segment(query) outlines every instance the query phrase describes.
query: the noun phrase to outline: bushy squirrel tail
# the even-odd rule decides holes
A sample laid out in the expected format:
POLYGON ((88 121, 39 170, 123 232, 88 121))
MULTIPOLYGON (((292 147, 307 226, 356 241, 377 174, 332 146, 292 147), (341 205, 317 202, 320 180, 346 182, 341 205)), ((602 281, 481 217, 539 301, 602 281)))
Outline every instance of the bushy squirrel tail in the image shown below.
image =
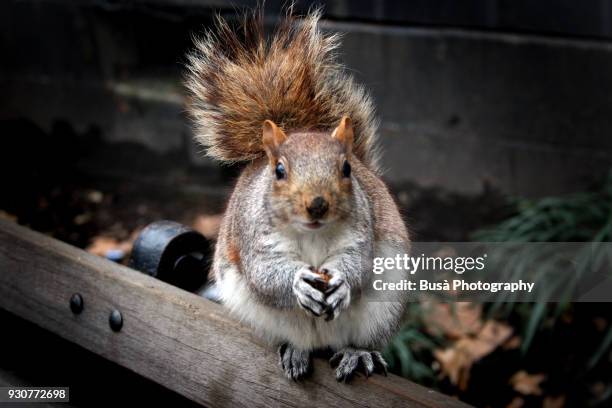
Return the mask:
POLYGON ((186 85, 191 94, 188 109, 195 123, 197 141, 206 148, 207 155, 226 164, 252 160, 265 155, 262 140, 262 125, 265 120, 270 119, 287 132, 298 130, 321 131, 333 130, 345 114, 352 119, 355 137, 352 152, 373 171, 378 170, 375 142, 377 126, 372 100, 362 87, 357 85, 337 60, 336 51, 339 46, 339 36, 321 33, 318 24, 321 14, 320 10, 311 11, 304 18, 297 18, 290 12, 282 19, 269 40, 264 35, 263 12, 259 10, 243 15, 240 27, 234 28, 223 18, 218 17, 214 29, 207 32, 203 38, 196 40, 195 50, 188 57, 186 85))

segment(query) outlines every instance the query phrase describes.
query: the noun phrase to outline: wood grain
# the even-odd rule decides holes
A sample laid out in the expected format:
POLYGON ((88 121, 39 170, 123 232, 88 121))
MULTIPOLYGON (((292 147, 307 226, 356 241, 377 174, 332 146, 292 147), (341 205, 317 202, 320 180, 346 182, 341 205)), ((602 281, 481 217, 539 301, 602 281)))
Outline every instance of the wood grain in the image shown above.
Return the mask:
POLYGON ((298 384, 282 377, 275 351, 251 335, 250 331, 229 318, 225 310, 218 305, 128 268, 115 264, 71 246, 7 221, 0 220, 0 306, 62 337, 204 405, 212 407, 243 406, 281 407, 290 406, 370 406, 459 407, 465 405, 456 400, 392 375, 385 377, 357 378, 349 385, 337 383, 326 361, 316 360, 313 377, 298 384), (123 314, 124 324, 120 333, 113 332, 108 325, 109 313, 116 308, 123 314), (81 315, 74 315, 69 308, 69 299, 74 292, 83 295, 85 307, 81 315))

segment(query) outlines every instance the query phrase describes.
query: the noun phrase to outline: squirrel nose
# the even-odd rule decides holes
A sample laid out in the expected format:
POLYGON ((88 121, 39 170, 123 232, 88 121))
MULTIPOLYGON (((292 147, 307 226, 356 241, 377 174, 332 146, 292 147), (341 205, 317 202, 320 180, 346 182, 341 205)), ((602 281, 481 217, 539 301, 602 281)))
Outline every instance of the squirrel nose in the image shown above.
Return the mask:
POLYGON ((314 220, 319 219, 323 217, 327 212, 329 208, 328 202, 322 197, 318 196, 312 200, 310 204, 307 208, 309 214, 314 220))

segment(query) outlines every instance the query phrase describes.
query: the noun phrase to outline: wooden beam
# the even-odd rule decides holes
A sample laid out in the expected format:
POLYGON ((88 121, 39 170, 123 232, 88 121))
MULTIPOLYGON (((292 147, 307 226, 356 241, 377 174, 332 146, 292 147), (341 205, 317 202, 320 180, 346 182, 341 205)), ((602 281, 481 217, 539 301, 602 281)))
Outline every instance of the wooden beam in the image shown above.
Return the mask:
POLYGON ((337 383, 327 363, 316 359, 313 377, 299 384, 288 380, 281 374, 275 351, 253 336, 250 331, 229 318, 222 307, 197 296, 125 267, 115 264, 71 246, 7 221, 0 220, 0 306, 62 337, 204 405, 212 407, 229 406, 374 406, 457 407, 465 405, 453 399, 395 376, 358 377, 349 385, 337 383), (109 328, 109 314, 114 309, 120 310, 124 320, 123 328, 117 333, 109 328), (84 310, 78 315, 71 313, 68 300, 75 293, 80 293, 84 300, 84 310))

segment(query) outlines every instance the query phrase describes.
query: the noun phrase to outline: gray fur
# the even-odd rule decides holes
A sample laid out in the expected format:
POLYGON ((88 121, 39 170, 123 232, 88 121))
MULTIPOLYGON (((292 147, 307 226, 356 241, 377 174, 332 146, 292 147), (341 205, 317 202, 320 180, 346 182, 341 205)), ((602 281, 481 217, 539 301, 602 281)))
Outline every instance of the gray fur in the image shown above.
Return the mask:
POLYGON ((288 378, 296 381, 310 374, 312 368, 312 364, 310 352, 296 349, 292 345, 285 343, 279 347, 278 351, 279 355, 279 360, 281 367, 288 378))
POLYGON ((330 365, 336 368, 336 380, 346 382, 353 377, 358 370, 362 370, 365 376, 368 377, 376 372, 387 376, 387 364, 380 352, 352 348, 348 347, 334 354, 330 360, 330 365))
POLYGON ((268 45, 263 38, 259 19, 248 25, 245 32, 257 47, 250 48, 220 19, 217 35, 210 33, 198 43, 198 51, 191 55, 187 83, 192 94, 190 109, 196 123, 197 140, 207 147, 208 154, 224 163, 248 162, 232 194, 222 221, 212 268, 222 301, 234 316, 252 327, 271 342, 284 345, 279 351, 282 369, 289 378, 300 379, 310 368, 310 352, 319 348, 340 350, 337 375, 346 382, 361 365, 368 375, 375 371, 386 372, 386 364, 378 352, 368 351, 385 343, 396 330, 404 310, 405 299, 399 296, 383 303, 371 291, 372 259, 408 251, 409 238, 396 206, 385 186, 378 177, 378 156, 375 148, 376 126, 371 100, 335 60, 334 51, 338 47, 337 37, 324 35, 317 28, 319 12, 308 15, 300 25, 289 18, 268 45), (264 148, 261 125, 268 120, 274 121, 287 133, 274 149, 264 148), (314 223, 304 206, 316 197, 323 197, 329 206, 323 218, 314 223), (341 134, 354 134, 354 139, 334 136, 334 127, 346 115, 350 116, 351 130, 341 134), (312 271, 326 270, 330 278, 326 289, 312 286, 319 279, 312 271), (276 179, 274 169, 282 161, 288 177, 276 179), (353 173, 345 177, 341 169, 345 163, 350 164, 353 173))

